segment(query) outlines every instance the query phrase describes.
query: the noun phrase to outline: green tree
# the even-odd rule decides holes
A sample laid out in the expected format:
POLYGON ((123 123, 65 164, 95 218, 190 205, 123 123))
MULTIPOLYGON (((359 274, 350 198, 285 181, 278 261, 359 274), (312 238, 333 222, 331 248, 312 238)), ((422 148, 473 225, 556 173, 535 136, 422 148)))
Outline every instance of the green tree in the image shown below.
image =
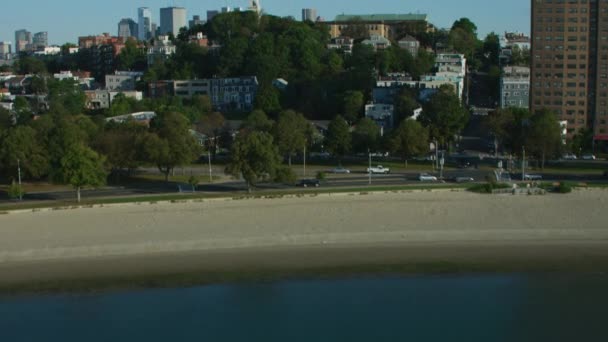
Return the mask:
POLYGON ((279 91, 275 88, 269 85, 267 86, 261 86, 258 90, 255 101, 255 108, 261 110, 270 115, 277 115, 281 110, 281 106, 280 102, 279 91))
POLYGON ((273 128, 274 122, 268 118, 268 116, 261 110, 253 110, 249 115, 243 123, 241 128, 250 131, 270 132, 273 128))
POLYGON ((348 91, 344 94, 343 101, 343 109, 345 118, 348 122, 353 123, 358 120, 364 104, 364 96, 362 92, 358 91, 348 91))
POLYGON ((49 164, 48 153, 45 148, 46 146, 39 141, 35 130, 27 126, 19 126, 9 130, 5 137, 0 133, 0 163, 3 173, 7 175, 14 175, 17 169, 19 160, 21 169, 26 178, 40 178, 48 174, 49 170, 49 164))
POLYGON ((182 113, 172 112, 167 112, 159 115, 151 122, 151 134, 144 139, 143 148, 150 162, 154 163, 158 167, 159 171, 165 175, 165 180, 169 181, 169 176, 176 166, 177 167, 192 162, 200 156, 200 147, 190 132, 190 126, 188 121, 182 113))
POLYGON ((438 92, 432 96, 428 102, 423 107, 423 112, 418 120, 425 126, 429 128, 431 137, 437 139, 441 145, 449 144, 459 132, 460 133, 467 123, 469 119, 469 113, 462 105, 459 98, 453 92, 451 87, 444 87, 442 86, 438 92))
POLYGON ((547 157, 551 157, 557 154, 560 150, 562 143, 562 138, 560 130, 560 126, 556 114, 549 110, 545 109, 538 113, 534 114, 531 119, 529 132, 526 141, 526 149, 541 159, 541 168, 544 169, 545 162, 547 157))
POLYGON ((492 32, 487 35, 485 39, 484 39, 482 52, 486 68, 487 70, 491 66, 499 66, 500 46, 500 41, 498 35, 492 32))
POLYGON ((105 185, 107 175, 104 169, 104 158, 100 156, 94 151, 82 144, 78 144, 70 147, 65 155, 61 158, 60 171, 67 183, 71 185, 76 189, 79 204, 81 200, 81 189, 86 186, 97 187, 105 185))
POLYGON ((218 150, 220 146, 219 142, 219 138, 225 125, 225 118, 221 113, 217 112, 211 112, 213 113, 204 114, 197 123, 196 126, 197 131, 204 134, 208 137, 208 146, 214 155, 215 155, 218 150))
POLYGON ((41 60, 30 56, 22 55, 15 63, 13 67, 16 73, 23 75, 32 74, 37 75, 46 73, 47 71, 45 63, 41 60))
POLYGON ((252 132, 249 134, 242 134, 237 137, 232 147, 231 158, 230 163, 227 165, 226 172, 236 177, 243 177, 247 184, 248 190, 250 193, 259 181, 274 179, 281 164, 281 158, 278 151, 278 148, 274 145, 272 136, 264 132, 252 132))
POLYGON ((292 110, 288 110, 280 113, 274 131, 275 141, 279 148, 280 154, 288 156, 288 165, 291 166, 291 161, 293 154, 304 149, 304 146, 309 144, 308 138, 308 132, 311 130, 309 122, 305 119, 303 115, 292 110))
POLYGON ((475 56, 475 52, 478 46, 477 29, 476 25, 467 18, 461 18, 454 23, 449 34, 449 45, 458 52, 465 54, 468 60, 472 62, 475 56))
POLYGON ((95 146, 98 152, 106 157, 106 163, 118 182, 120 175, 125 169, 128 175, 142 164, 141 152, 142 148, 141 144, 142 140, 146 133, 145 127, 136 123, 118 124, 113 127, 108 127, 100 136, 96 141, 95 146))
POLYGON ((325 141, 325 146, 328 151, 338 158, 338 160, 340 163, 343 156, 351 151, 352 143, 352 139, 349 126, 345 119, 338 115, 335 119, 330 122, 327 133, 325 141))
POLYGON ((494 143, 495 147, 495 153, 498 153, 499 146, 505 142, 510 140, 513 134, 512 130, 514 126, 515 122, 515 118, 511 109, 507 108, 508 109, 499 109, 491 113, 483 119, 483 125, 493 134, 495 139, 494 143))
POLYGON ((421 125, 418 121, 408 119, 403 121, 395 131, 394 131, 390 140, 391 148, 392 152, 401 155, 407 167, 407 160, 413 156, 421 155, 429 151, 429 141, 428 130, 421 125))
POLYGON ((396 95, 394 101, 394 113, 396 126, 404 120, 413 116, 416 109, 420 108, 420 104, 416 100, 416 95, 415 90, 405 87, 404 86, 396 95))
POLYGON ((138 46, 138 43, 132 39, 128 39, 117 58, 117 66, 119 70, 126 70, 143 71, 147 69, 147 64, 146 55, 143 48, 138 46))
POLYGON ((5 130, 7 130, 11 127, 13 126, 13 115, 7 110, 2 107, 0 107, 0 133, 5 130))
POLYGON ((353 148, 355 152, 367 153, 369 151, 376 151, 378 147, 379 143, 380 135, 380 129, 378 125, 372 120, 368 118, 362 118, 356 125, 354 130, 352 134, 352 142, 353 148))

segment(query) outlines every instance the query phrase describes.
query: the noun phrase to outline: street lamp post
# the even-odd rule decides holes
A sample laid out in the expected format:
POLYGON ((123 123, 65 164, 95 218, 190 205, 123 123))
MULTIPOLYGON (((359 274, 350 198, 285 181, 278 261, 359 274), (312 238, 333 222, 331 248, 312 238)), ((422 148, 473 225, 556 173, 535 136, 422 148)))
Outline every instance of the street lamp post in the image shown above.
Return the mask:
POLYGON ((525 181, 525 169, 526 165, 525 154, 525 146, 522 146, 522 182, 525 181))
POLYGON ((304 144, 303 161, 303 178, 306 178, 306 153, 307 149, 306 144, 304 144))
POLYGON ((208 159, 209 177, 209 182, 211 183, 213 182, 212 173, 211 156, 210 149, 208 149, 208 159))
POLYGON ((22 189, 21 174, 20 163, 20 159, 18 159, 18 176, 19 194, 19 200, 22 201, 23 197, 22 199, 23 193, 22 189))
POLYGON ((444 152, 442 152, 442 156, 440 162, 440 179, 443 179, 443 172, 444 168, 445 160, 444 152))
POLYGON ((368 166, 368 175, 369 179, 368 184, 371 185, 372 183, 372 171, 371 166, 372 168, 371 157, 371 152, 369 148, 368 151, 368 161, 369 159, 368 166))

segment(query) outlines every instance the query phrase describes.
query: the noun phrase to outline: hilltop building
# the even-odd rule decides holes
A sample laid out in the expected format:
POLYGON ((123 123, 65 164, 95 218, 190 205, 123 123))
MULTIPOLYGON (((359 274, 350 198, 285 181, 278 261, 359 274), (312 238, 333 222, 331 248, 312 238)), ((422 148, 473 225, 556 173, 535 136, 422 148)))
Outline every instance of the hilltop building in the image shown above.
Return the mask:
POLYGON ((435 29, 428 21, 428 16, 425 14, 382 14, 360 15, 347 15, 343 14, 336 17, 334 21, 325 23, 329 26, 331 38, 335 38, 343 36, 343 31, 352 25, 365 25, 369 32, 370 36, 374 35, 383 37, 390 40, 397 40, 401 38, 402 30, 405 27, 412 31, 416 31, 429 32, 435 29))

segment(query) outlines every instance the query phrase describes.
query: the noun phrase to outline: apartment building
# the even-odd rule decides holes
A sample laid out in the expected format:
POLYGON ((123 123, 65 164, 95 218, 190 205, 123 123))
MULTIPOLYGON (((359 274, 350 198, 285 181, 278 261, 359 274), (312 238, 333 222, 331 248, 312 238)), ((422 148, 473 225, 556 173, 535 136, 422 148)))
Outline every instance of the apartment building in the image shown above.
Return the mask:
POLYGON ((532 46, 530 107, 533 112, 546 108, 555 112, 559 119, 567 122, 567 132, 569 137, 583 129, 593 129, 596 137, 608 139, 608 0, 532 0, 532 46))
POLYGON ((504 67, 500 80, 500 104, 501 108, 513 107, 522 108, 529 108, 530 69, 527 67, 520 67, 510 66, 508 67, 504 67))

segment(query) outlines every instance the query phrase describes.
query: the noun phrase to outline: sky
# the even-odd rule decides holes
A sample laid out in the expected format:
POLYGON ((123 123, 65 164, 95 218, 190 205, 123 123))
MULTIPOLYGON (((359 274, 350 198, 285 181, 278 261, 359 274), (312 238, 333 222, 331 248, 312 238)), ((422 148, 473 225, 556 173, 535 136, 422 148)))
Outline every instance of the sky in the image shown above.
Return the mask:
MULTIPOLYGON (((32 33, 48 31, 50 44, 77 43, 78 36, 98 34, 106 32, 116 35, 118 22, 123 18, 137 19, 137 7, 151 7, 153 14, 153 21, 158 23, 160 7, 177 6, 186 7, 189 20, 194 15, 199 15, 205 20, 207 10, 218 9, 225 5, 247 7, 247 0, 64 0, 14 0, 3 2, 0 12, 0 41, 13 41, 15 30, 26 29, 32 33)), ((261 6, 266 13, 281 16, 293 16, 300 21, 302 8, 316 8, 320 16, 327 20, 333 20, 337 14, 424 13, 429 15, 429 21, 439 27, 450 27, 454 21, 462 17, 467 17, 477 24, 480 37, 492 31, 500 34, 506 31, 530 32, 530 0, 493 1, 489 0, 430 0, 426 1, 400 0, 350 0, 261 0, 261 6)))

